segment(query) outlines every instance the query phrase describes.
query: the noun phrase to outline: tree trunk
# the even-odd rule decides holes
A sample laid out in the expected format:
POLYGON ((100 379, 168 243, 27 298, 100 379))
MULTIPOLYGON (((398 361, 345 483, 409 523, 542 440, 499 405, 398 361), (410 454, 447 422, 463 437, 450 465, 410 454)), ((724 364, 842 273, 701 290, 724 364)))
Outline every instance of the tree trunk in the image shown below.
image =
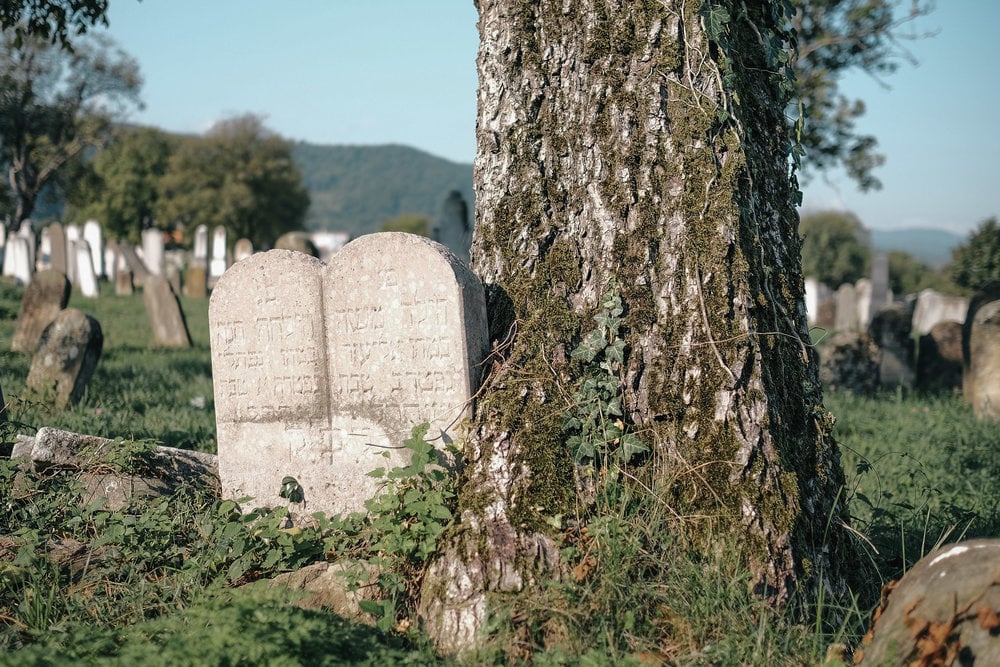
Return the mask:
POLYGON ((563 423, 568 388, 580 370, 569 354, 593 325, 597 305, 614 281, 624 304, 623 422, 653 450, 648 463, 674 511, 715 532, 729 531, 745 546, 756 590, 780 607, 798 590, 807 599, 821 588, 842 592, 845 512, 840 497, 843 475, 825 411, 806 323, 788 132, 786 127, 780 2, 712 2, 700 10, 693 0, 479 0, 480 31, 474 268, 487 287, 491 329, 497 351, 475 411, 460 507, 462 522, 424 578, 421 612, 430 633, 447 650, 474 645, 488 613, 487 594, 519 591, 561 571, 548 518, 575 512, 579 493, 563 423))

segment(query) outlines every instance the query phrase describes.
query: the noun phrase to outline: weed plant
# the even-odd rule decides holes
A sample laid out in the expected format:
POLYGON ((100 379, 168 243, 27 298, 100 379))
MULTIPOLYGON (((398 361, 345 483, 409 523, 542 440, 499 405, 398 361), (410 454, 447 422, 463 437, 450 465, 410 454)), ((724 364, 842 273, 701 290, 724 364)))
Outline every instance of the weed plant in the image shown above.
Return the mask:
MULTIPOLYGON (((405 444, 415 456, 409 467, 378 472, 385 484, 362 516, 326 517, 289 529, 285 509, 239 513, 237 506, 192 483, 171 496, 112 510, 97 502, 85 502, 72 470, 28 471, 0 458, 0 665, 85 664, 441 664, 415 619, 414 601, 423 567, 435 552, 437 539, 454 520, 454 491, 418 428, 405 444), (296 608, 295 594, 241 585, 334 557, 365 561, 377 568, 380 597, 364 605, 377 626, 359 625, 323 611, 296 608)), ((938 542, 1000 534, 1000 428, 976 421, 958 396, 893 393, 870 400, 839 392, 827 396, 848 480, 845 496, 871 575, 845 600, 826 600, 809 614, 776 613, 751 594, 745 556, 733 538, 698 539, 716 548, 692 550, 684 531, 695 524, 673 514, 662 480, 655 484, 643 476, 645 445, 623 424, 614 375, 620 371, 619 303, 608 297, 594 335, 585 336, 573 360, 587 366, 565 417, 567 438, 577 457, 578 483, 588 490, 576 515, 551 518, 559 530, 565 575, 512 598, 496 597, 488 642, 465 664, 570 664, 785 665, 823 664, 830 646, 857 642, 884 582, 899 576, 938 542)), ((105 284, 99 301, 74 295, 70 304, 94 316, 102 325, 106 342, 93 384, 79 405, 57 412, 35 401, 24 387, 30 356, 8 352, 22 290, 0 281, 0 382, 10 406, 2 440, 49 426, 132 441, 111 464, 129 470, 153 443, 216 451, 206 301, 181 299, 195 346, 189 350, 156 349, 140 295, 116 298, 105 284)), ((296 480, 289 478, 282 490, 294 503, 296 480)))

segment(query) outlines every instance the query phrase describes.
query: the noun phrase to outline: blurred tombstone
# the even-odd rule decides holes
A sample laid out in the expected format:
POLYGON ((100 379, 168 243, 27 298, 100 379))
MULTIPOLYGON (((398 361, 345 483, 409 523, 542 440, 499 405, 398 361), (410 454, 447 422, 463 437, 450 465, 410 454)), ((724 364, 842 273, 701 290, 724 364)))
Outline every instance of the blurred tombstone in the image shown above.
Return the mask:
POLYGON ((838 331, 820 349, 820 378, 825 391, 839 391, 846 390, 862 396, 874 395, 878 385, 879 371, 879 349, 867 334, 854 331, 838 331))
POLYGON ((855 284, 856 315, 857 329, 862 331, 866 331, 871 318, 872 290, 872 284, 870 279, 866 278, 861 278, 855 284))
POLYGON ((334 254, 344 247, 350 240, 350 234, 346 232, 330 231, 314 231, 309 234, 310 239, 317 250, 319 259, 324 263, 328 263, 334 254))
POLYGON ((6 244, 3 274, 13 277, 18 284, 29 285, 32 277, 32 270, 31 255, 27 239, 19 235, 13 235, 6 244))
POLYGON ((915 376, 913 342, 910 336, 912 314, 904 304, 894 304, 882 308, 873 316, 868 328, 869 334, 879 350, 879 383, 884 387, 892 387, 901 386, 909 389, 914 384, 915 376))
POLYGON ((807 320, 810 325, 814 323, 817 317, 819 301, 819 282, 813 278, 805 278, 804 282, 805 294, 805 304, 807 316, 807 320))
POLYGON ((319 258, 319 252, 315 245, 311 239, 309 233, 301 231, 293 231, 281 235, 275 242, 275 249, 288 250, 302 253, 319 258))
POLYGON ((834 328, 838 331, 858 331, 857 305, 854 284, 844 283, 838 289, 836 293, 836 310, 834 328))
POLYGON ((18 236, 26 240, 28 249, 28 260, 31 273, 35 271, 37 243, 32 221, 26 218, 21 224, 18 231, 18 236))
POLYGON ((36 259, 35 272, 46 270, 52 268, 51 261, 52 245, 50 227, 41 229, 40 236, 38 254, 36 259))
POLYGON ((918 348, 916 379, 917 388, 927 391, 936 391, 959 388, 962 384, 962 326, 959 322, 944 320, 933 325, 928 333, 920 336, 918 348))
POLYGON ((930 667, 940 665, 1000 665, 1000 539, 977 539, 945 546, 928 554, 907 571, 901 579, 884 586, 881 604, 874 614, 872 625, 855 654, 854 663, 861 665, 916 665, 930 667))
POLYGON ((118 263, 118 244, 114 241, 109 241, 105 244, 104 253, 104 263, 105 275, 109 282, 115 282, 118 263))
POLYGON ((225 497, 253 496, 247 507, 283 505, 289 501, 279 495, 286 475, 295 479, 298 493, 311 511, 337 512, 364 511, 363 501, 377 490, 377 481, 365 474, 374 467, 406 465, 408 454, 392 445, 405 439, 413 425, 429 419, 433 442, 448 442, 453 427, 468 411, 487 344, 484 296, 480 281, 444 247, 426 238, 402 233, 366 234, 341 249, 327 266, 303 253, 275 249, 238 262, 224 275, 212 294, 209 311, 220 473, 225 497))
POLYGON ((208 269, 208 238, 209 234, 207 225, 202 224, 197 226, 195 230, 193 256, 191 263, 192 266, 199 266, 208 269))
POLYGON ((974 414, 980 419, 1000 419, 1000 279, 985 284, 972 298, 963 325, 963 396, 972 405, 974 414))
POLYGON ((469 221, 468 207, 461 193, 456 190, 452 190, 443 203, 439 217, 432 230, 432 238, 450 249, 459 259, 468 264, 470 260, 470 253, 472 238, 472 228, 469 221))
POLYGON ((83 239, 89 244, 91 255, 91 261, 94 274, 99 278, 105 276, 104 259, 104 241, 102 228, 98 222, 94 220, 88 220, 85 224, 83 230, 83 239))
POLYGON ((150 276, 143 287, 143 300, 154 334, 157 346, 177 348, 191 347, 191 340, 184 316, 177 298, 166 278, 158 276, 150 276))
POLYGON ((207 283, 206 266, 191 265, 186 272, 183 288, 183 294, 190 298, 195 298, 204 299, 207 295, 207 283))
POLYGON ((831 293, 819 301, 815 322, 812 325, 824 329, 835 329, 836 307, 835 295, 831 293))
POLYGON ((130 296, 134 294, 134 288, 135 288, 132 271, 127 268, 120 268, 116 271, 115 286, 115 294, 118 296, 130 296))
POLYGON ((165 278, 176 296, 182 294, 182 280, 180 268, 175 263, 168 262, 165 266, 165 278))
POLYGON ((49 231, 50 251, 50 259, 51 269, 68 276, 67 244, 65 231, 63 227, 60 223, 54 223, 45 228, 49 231))
POLYGON ((76 260, 76 255, 73 249, 73 244, 81 239, 81 230, 76 224, 70 224, 65 227, 66 249, 66 273, 67 277, 73 285, 77 285, 76 260))
POLYGON ((892 303, 892 296, 889 287, 889 265, 887 253, 881 252, 875 254, 872 259, 871 276, 870 280, 871 286, 871 295, 868 313, 868 322, 887 305, 892 303))
POLYGON ((63 408, 80 400, 89 384, 101 354, 103 343, 103 337, 100 325, 95 319, 76 309, 71 308, 62 310, 43 332, 33 358, 26 385, 45 399, 51 398, 57 408, 63 408))
POLYGON ((74 247, 76 255, 76 264, 78 276, 78 281, 77 285, 83 295, 89 298, 98 298, 100 295, 97 275, 91 261, 93 257, 89 243, 85 240, 80 240, 74 243, 74 247))
POLYGON ((71 286, 64 274, 53 270, 44 270, 36 273, 31 284, 27 286, 22 297, 19 313, 11 345, 11 351, 35 353, 40 337, 45 328, 66 306, 70 297, 71 286))
POLYGON ((143 262, 150 274, 157 276, 164 276, 165 261, 164 256, 164 245, 163 232, 155 228, 150 228, 142 231, 142 240, 143 262))
POLYGON ((227 239, 225 227, 218 226, 214 229, 212 237, 211 258, 208 277, 209 286, 213 286, 218 279, 227 270, 227 239))
POLYGON ((234 247, 234 261, 240 261, 247 258, 253 254, 253 246, 250 240, 245 238, 241 238, 236 243, 234 247))
POLYGON ((136 286, 142 286, 146 277, 150 275, 145 263, 138 255, 132 245, 126 241, 119 241, 119 270, 124 268, 131 272, 131 282, 136 286))
POLYGON ((914 332, 921 335, 928 333, 936 323, 948 320, 963 323, 970 304, 968 298, 953 296, 946 296, 928 287, 920 292, 917 297, 912 326, 914 332))

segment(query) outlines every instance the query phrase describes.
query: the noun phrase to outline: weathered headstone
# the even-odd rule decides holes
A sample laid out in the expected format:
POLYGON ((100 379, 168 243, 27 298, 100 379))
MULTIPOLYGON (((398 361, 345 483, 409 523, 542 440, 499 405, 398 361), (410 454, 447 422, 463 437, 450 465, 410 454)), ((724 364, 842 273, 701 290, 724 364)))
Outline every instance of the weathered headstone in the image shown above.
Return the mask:
POLYGON ((889 285, 889 261, 886 253, 882 252, 875 254, 872 258, 871 276, 870 281, 871 289, 868 313, 869 324, 877 313, 878 313, 887 305, 892 303, 891 291, 889 285))
POLYGON ((197 226, 195 230, 193 254, 191 265, 208 269, 208 238, 209 234, 207 225, 202 224, 197 226))
POLYGON ((900 386, 908 388, 913 386, 915 377, 913 341, 910 336, 910 329, 912 316, 908 308, 903 304, 895 304, 881 308, 873 317, 868 328, 869 334, 879 349, 879 383, 884 387, 893 387, 900 386))
POLYGON ((227 260, 227 239, 225 227, 218 226, 213 230, 211 252, 211 260, 209 266, 208 280, 210 285, 214 286, 215 282, 221 277, 228 267, 227 260))
POLYGON ((456 423, 465 414, 478 382, 479 366, 487 348, 483 289, 477 278, 445 248, 427 239, 399 232, 365 235, 338 252, 327 266, 303 253, 279 250, 256 254, 232 267, 214 288, 209 309, 220 471, 224 492, 228 497, 253 496, 252 507, 286 504, 279 495, 284 477, 293 477, 301 487, 306 510, 333 513, 363 510, 363 501, 375 493, 376 481, 365 474, 376 467, 406 464, 406 456, 398 447, 415 424, 430 422, 430 437, 447 443, 454 436, 456 423))
POLYGON ((247 258, 254 253, 252 242, 248 239, 242 238, 236 241, 234 248, 234 261, 240 261, 247 258))
POLYGON ((960 388, 962 384, 962 325, 954 321, 944 320, 933 325, 928 333, 921 336, 919 340, 917 363, 917 375, 916 380, 918 388, 927 391, 938 391, 948 389, 960 388))
POLYGON ((275 249, 288 250, 302 253, 319 258, 319 252, 315 245, 311 239, 309 233, 302 231, 293 231, 281 235, 275 242, 275 249))
POLYGON ((929 554, 919 561, 897 582, 892 582, 883 589, 883 601, 875 613, 873 624, 855 655, 855 664, 879 666, 888 665, 1000 665, 1000 539, 979 539, 948 545, 929 554))
POLYGON ((147 267, 130 243, 123 241, 119 241, 119 269, 126 268, 132 273, 132 282, 137 286, 142 286, 146 278, 150 273, 147 267))
POLYGON ((447 247, 465 263, 469 263, 472 238, 472 228, 470 224, 467 204, 459 191, 452 190, 443 203, 439 217, 432 230, 432 238, 447 247))
POLYGON ((43 332, 29 371, 27 386, 44 397, 51 397, 55 405, 60 408, 79 401, 87 387, 100 357, 103 345, 103 337, 100 325, 95 319, 76 309, 70 308, 61 311, 43 332))
POLYGON ((69 224, 64 228, 66 244, 66 274, 71 283, 75 286, 78 282, 76 266, 76 255, 73 244, 82 238, 81 229, 75 224, 69 224))
POLYGON ((878 385, 879 360, 877 347, 868 334, 848 331, 839 331, 823 344, 819 351, 820 363, 820 379, 826 391, 847 390, 859 395, 873 395, 878 385))
POLYGON ((963 326, 963 396, 972 405, 975 416, 981 419, 1000 419, 1000 280, 995 280, 986 284, 972 297, 963 326))
POLYGON ((104 241, 102 229, 99 223, 94 220, 88 220, 85 224, 83 230, 83 240, 87 241, 90 247, 92 268, 97 277, 101 277, 105 275, 104 259, 104 241))
POLYGON ((207 284, 206 267, 203 265, 191 265, 186 272, 183 288, 184 295, 191 298, 197 298, 204 299, 207 295, 207 284))
POLYGON ((967 298, 954 296, 946 296, 930 288, 929 288, 921 291, 917 297, 912 326, 914 332, 921 335, 928 333, 935 324, 941 321, 949 320, 963 323, 970 302, 967 298))
POLYGON ((6 247, 3 274, 15 277, 15 281, 23 285, 29 285, 33 274, 30 250, 28 240, 19 235, 13 235, 8 241, 6 247))
POLYGON ((177 298, 170 285, 166 279, 159 276, 150 276, 143 287, 143 300, 154 333, 154 337, 157 345, 165 347, 191 347, 191 341, 184 316, 177 298))
POLYGON ((45 328, 67 304, 70 296, 71 286, 64 274, 51 270, 36 272, 31 284, 26 287, 22 299, 15 331, 11 344, 11 351, 35 353, 40 337, 45 328))
POLYGON ((866 331, 871 318, 872 290, 871 280, 867 278, 861 278, 855 284, 856 315, 857 321, 857 330, 866 331))
POLYGON ((858 331, 857 305, 854 285, 847 283, 843 283, 838 289, 836 293, 836 300, 835 329, 838 331, 858 331))
POLYGON ((127 268, 120 268, 116 270, 115 287, 115 292, 116 296, 130 296, 134 294, 134 284, 132 271, 127 268))
POLYGON ((51 261, 52 245, 50 227, 46 227, 41 230, 40 235, 38 254, 36 259, 35 272, 40 271, 47 270, 52 268, 51 261))
POLYGON ((76 255, 76 268, 78 280, 77 285, 83 295, 89 298, 98 298, 100 295, 98 282, 96 273, 92 263, 93 256, 89 244, 86 240, 80 240, 73 243, 73 248, 76 255))
POLYGON ((143 261, 147 269, 152 275, 159 276, 164 276, 164 245, 163 232, 155 228, 150 228, 142 231, 142 239, 143 261))

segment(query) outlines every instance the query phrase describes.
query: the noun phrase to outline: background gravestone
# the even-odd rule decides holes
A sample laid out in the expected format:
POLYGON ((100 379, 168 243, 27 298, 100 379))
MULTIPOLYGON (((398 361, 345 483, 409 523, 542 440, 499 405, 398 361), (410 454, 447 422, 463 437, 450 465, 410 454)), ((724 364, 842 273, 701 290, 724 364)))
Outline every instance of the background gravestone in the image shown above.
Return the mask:
POLYGON ((856 328, 861 331, 866 331, 871 318, 872 292, 872 281, 868 278, 861 278, 854 284, 856 307, 856 328))
POLYGON ((22 299, 16 327, 11 344, 11 351, 35 353, 39 340, 45 328, 67 304, 70 296, 71 286, 65 275, 52 269, 35 273, 35 279, 25 289, 22 299))
POLYGON ((376 467, 406 464, 406 457, 398 448, 414 426, 427 420, 438 443, 454 437, 457 420, 468 414, 469 401, 477 385, 479 366, 486 350, 485 304, 480 282, 457 258, 436 242, 407 234, 384 233, 362 236, 335 255, 327 267, 304 253, 279 250, 256 254, 230 268, 211 294, 210 316, 220 472, 224 493, 229 497, 254 496, 251 506, 286 504, 278 495, 284 476, 293 476, 304 490, 305 511, 346 512, 363 510, 363 501, 375 493, 377 481, 365 474, 376 467), (380 454, 391 453, 388 462, 380 454))
POLYGON ((207 295, 207 284, 206 267, 202 265, 192 265, 187 270, 183 286, 183 292, 186 297, 204 299, 207 295))
POLYGON ((882 308, 872 318, 868 328, 869 334, 879 349, 879 383, 884 387, 893 387, 900 386, 908 388, 913 386, 915 377, 913 341, 910 336, 912 316, 910 311, 904 304, 894 304, 882 308))
POLYGON ((50 268, 66 275, 68 270, 67 261, 67 245, 65 232, 61 223, 54 223, 45 228, 49 231, 50 253, 50 268))
POLYGON ((835 296, 836 303, 835 320, 834 328, 838 331, 858 331, 857 303, 854 284, 844 283, 838 289, 835 296))
POLYGON ((41 229, 40 236, 39 245, 35 268, 36 272, 52 268, 51 263, 51 254, 52 248, 50 232, 48 227, 41 229))
POLYGON ((142 231, 142 260, 150 274, 157 276, 163 276, 165 266, 164 245, 163 232, 155 228, 150 228, 142 231))
POLYGON ((33 272, 30 249, 27 239, 19 235, 13 235, 8 241, 6 247, 3 274, 13 276, 18 283, 26 286, 31 283, 33 272))
POLYGON ((114 241, 109 241, 105 244, 104 253, 104 265, 105 275, 109 282, 115 282, 118 263, 118 244, 114 241))
POLYGON ((289 250, 306 254, 315 257, 319 257, 319 252, 315 245, 310 238, 308 232, 298 231, 293 231, 281 235, 275 242, 275 249, 289 250))
POLYGON ((932 326, 929 333, 922 335, 919 339, 916 380, 918 388, 928 391, 936 391, 959 388, 962 384, 962 326, 959 322, 946 320, 938 322, 932 326))
POLYGON ((963 396, 972 406, 977 418, 1000 419, 1000 280, 994 280, 984 286, 972 297, 963 326, 963 396))
POLYGON ((912 328, 915 333, 921 335, 928 333, 935 324, 942 321, 952 320, 960 323, 964 321, 970 301, 965 297, 946 296, 930 288, 921 291, 917 297, 913 318, 912 328))
POLYGON ((89 243, 85 240, 80 240, 74 243, 74 250, 76 257, 77 285, 83 295, 89 298, 97 298, 100 296, 97 276, 93 264, 93 257, 89 243))
POLYGON ((154 334, 156 344, 160 346, 178 348, 191 346, 191 341, 184 316, 177 298, 171 286, 165 278, 158 276, 149 276, 143 288, 143 300, 154 334))
POLYGON ((468 206, 460 191, 452 190, 442 204, 440 215, 432 230, 432 238, 447 247, 461 260, 467 264, 469 263, 472 238, 472 228, 469 221, 468 206))
POLYGON ((878 384, 879 349, 867 334, 849 331, 841 331, 834 334, 819 350, 820 362, 820 379, 825 391, 847 390, 862 396, 874 395, 878 384))
POLYGON ((193 255, 190 265, 208 269, 208 238, 209 234, 207 225, 201 224, 195 228, 193 255))
POLYGON ((29 371, 27 386, 45 398, 51 397, 56 407, 61 408, 79 401, 88 386, 101 354, 103 343, 103 337, 100 325, 95 319, 76 309, 69 308, 61 311, 45 329, 41 337, 29 371))
POLYGON ((85 224, 83 230, 83 239, 88 243, 91 254, 91 263, 94 273, 97 277, 101 277, 105 275, 104 261, 104 244, 103 233, 100 224, 94 220, 88 220, 85 224))
POLYGON ((81 230, 76 224, 67 224, 64 230, 66 241, 66 273, 67 277, 74 286, 77 284, 76 261, 74 248, 74 244, 81 239, 81 230))
POLYGON ((226 229, 221 226, 216 226, 213 231, 211 249, 211 259, 209 264, 208 281, 210 286, 214 286, 215 282, 221 277, 228 267, 227 260, 227 238, 226 229))
POLYGON ((137 254, 134 247, 129 243, 125 241, 119 241, 119 271, 123 268, 127 269, 131 274, 131 282, 136 286, 142 286, 145 280, 150 273, 142 259, 137 254))
POLYGON ((234 248, 234 261, 240 261, 249 257, 254 252, 252 242, 248 239, 242 238, 236 241, 234 248))

